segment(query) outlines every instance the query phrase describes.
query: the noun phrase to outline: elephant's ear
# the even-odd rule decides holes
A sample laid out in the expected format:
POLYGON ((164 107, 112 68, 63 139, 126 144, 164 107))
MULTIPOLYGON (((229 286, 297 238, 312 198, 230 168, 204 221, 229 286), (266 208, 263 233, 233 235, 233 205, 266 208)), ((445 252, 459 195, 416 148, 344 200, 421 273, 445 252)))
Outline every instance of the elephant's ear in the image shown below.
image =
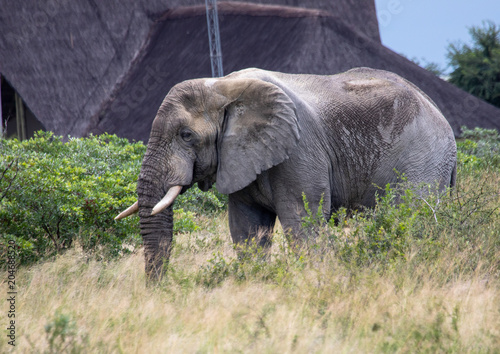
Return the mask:
POLYGON ((226 106, 222 134, 218 142, 218 151, 219 157, 216 186, 219 192, 226 194, 233 193, 245 187, 255 180, 258 174, 284 161, 297 144, 300 136, 295 104, 285 92, 276 85, 257 79, 229 79, 220 81, 216 90, 228 98, 231 103, 226 106))

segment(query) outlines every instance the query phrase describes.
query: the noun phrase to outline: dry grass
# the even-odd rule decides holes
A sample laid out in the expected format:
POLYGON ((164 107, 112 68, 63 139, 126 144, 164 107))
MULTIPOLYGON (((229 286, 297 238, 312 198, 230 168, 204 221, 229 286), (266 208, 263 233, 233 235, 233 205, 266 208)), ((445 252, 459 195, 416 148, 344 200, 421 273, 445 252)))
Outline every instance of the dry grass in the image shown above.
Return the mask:
MULTIPOLYGON (((230 275, 214 286, 203 285, 204 272, 223 258, 229 261, 234 255, 224 217, 220 217, 198 233, 179 235, 168 280, 153 289, 145 286, 143 254, 139 252, 116 262, 96 262, 73 250, 53 261, 37 265, 29 269, 21 268, 17 274, 18 296, 17 306, 18 352, 49 352, 51 348, 45 326, 61 316, 68 316, 74 323, 73 331, 69 332, 62 347, 77 352, 171 353, 184 352, 216 353, 221 352, 416 352, 482 352, 497 351, 500 346, 500 285, 497 278, 490 278, 491 269, 479 268, 473 273, 455 275, 452 256, 445 254, 431 267, 415 264, 410 259, 381 271, 373 267, 354 268, 340 264, 332 253, 319 260, 282 266, 286 271, 268 281, 259 273, 242 281, 230 275), (213 252, 220 252, 220 258, 214 257, 213 252)), ((5 352, 10 350, 3 335, 0 350, 5 352)), ((3 300, 1 312, 6 314, 7 306, 3 300)), ((2 294, 6 293, 6 284, 2 284, 2 294)))

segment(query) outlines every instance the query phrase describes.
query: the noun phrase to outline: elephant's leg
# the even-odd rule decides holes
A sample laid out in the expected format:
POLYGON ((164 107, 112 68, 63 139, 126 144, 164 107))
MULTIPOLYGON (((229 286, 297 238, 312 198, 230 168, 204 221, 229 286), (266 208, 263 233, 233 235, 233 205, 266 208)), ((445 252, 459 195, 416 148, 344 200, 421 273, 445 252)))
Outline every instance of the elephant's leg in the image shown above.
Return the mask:
MULTIPOLYGON (((276 206, 277 214, 284 232, 299 242, 304 241, 311 235, 311 230, 303 228, 308 225, 304 218, 316 218, 320 209, 324 219, 328 221, 331 214, 331 197, 328 189, 310 188, 304 187, 306 199, 308 206, 306 211, 304 199, 302 193, 292 193, 283 191, 280 199, 276 206)), ((301 190, 300 187, 296 190, 301 190)), ((321 223, 321 220, 316 221, 321 223)))
POLYGON ((230 195, 228 208, 229 224, 232 239, 235 244, 244 244, 255 239, 258 245, 268 249, 271 244, 271 237, 276 219, 276 214, 247 198, 236 195, 230 195))

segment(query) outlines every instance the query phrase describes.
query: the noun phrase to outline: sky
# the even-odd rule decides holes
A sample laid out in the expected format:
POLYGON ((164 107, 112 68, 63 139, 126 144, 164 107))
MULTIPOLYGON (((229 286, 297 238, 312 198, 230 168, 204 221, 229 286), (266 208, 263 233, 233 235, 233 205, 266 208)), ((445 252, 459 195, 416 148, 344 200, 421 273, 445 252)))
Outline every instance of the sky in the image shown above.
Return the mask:
POLYGON ((448 44, 457 42, 470 43, 471 38, 467 29, 472 26, 481 26, 483 20, 490 20, 500 26, 500 0, 375 0, 382 43, 387 47, 409 58, 416 58, 422 62, 435 62, 443 69, 447 68, 448 61, 446 56, 448 44))

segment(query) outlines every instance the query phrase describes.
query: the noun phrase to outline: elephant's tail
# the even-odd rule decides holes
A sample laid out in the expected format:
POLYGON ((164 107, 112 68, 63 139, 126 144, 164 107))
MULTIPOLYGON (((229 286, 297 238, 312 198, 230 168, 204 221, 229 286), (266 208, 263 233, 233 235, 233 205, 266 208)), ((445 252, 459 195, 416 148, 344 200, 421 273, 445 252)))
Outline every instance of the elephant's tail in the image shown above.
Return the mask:
POLYGON ((454 188, 454 187, 456 184, 457 166, 457 162, 455 162, 455 164, 453 168, 450 183, 450 188, 454 188))

